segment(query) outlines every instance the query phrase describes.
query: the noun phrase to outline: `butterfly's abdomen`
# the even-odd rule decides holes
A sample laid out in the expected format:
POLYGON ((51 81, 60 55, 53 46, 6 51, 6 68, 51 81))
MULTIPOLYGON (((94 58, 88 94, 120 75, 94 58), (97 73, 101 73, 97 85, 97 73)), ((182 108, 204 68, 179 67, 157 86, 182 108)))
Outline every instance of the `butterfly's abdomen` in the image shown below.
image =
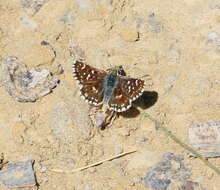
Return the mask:
POLYGON ((111 75, 108 75, 105 77, 103 86, 104 88, 104 92, 103 96, 104 95, 103 97, 104 103, 107 103, 110 99, 114 91, 117 86, 118 82, 118 80, 116 76, 109 74, 111 75))

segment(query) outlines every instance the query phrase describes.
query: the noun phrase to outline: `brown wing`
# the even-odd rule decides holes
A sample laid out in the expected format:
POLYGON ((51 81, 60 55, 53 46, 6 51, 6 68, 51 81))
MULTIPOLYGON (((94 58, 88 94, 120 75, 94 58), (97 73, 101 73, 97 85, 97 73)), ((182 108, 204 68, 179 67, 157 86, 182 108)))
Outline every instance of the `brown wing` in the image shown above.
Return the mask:
POLYGON ((109 110, 115 111, 118 112, 122 112, 128 110, 131 106, 131 100, 125 95, 120 86, 118 86, 115 90, 113 95, 108 103, 109 110))
POLYGON ((91 66, 86 64, 83 62, 79 60, 77 60, 73 65, 73 74, 75 78, 79 83, 80 84, 88 84, 96 82, 97 80, 101 80, 106 76, 107 72, 103 70, 97 69, 91 66))
POLYGON ((111 98, 108 104, 110 110, 112 110, 118 112, 122 112, 127 110, 131 107, 132 103, 132 101, 136 100, 139 96, 141 96, 144 90, 144 81, 139 79, 129 78, 125 77, 121 77, 120 76, 118 85, 115 89, 114 94, 111 98))
POLYGON ((142 95, 144 91, 144 87, 145 83, 144 80, 132 78, 122 77, 120 79, 119 85, 120 83, 122 90, 123 88, 123 91, 130 100, 131 98, 131 101, 134 101, 135 100, 142 95))
POLYGON ((73 65, 73 74, 80 86, 81 97, 87 101, 87 102, 96 106, 102 104, 103 96, 103 80, 107 73, 105 71, 97 69, 86 64, 81 61, 77 60, 73 65))
POLYGON ((80 88, 81 97, 87 102, 96 106, 98 106, 102 104, 103 102, 103 86, 102 81, 97 81, 96 83, 88 84, 89 85, 84 84, 86 85, 81 85, 80 88))

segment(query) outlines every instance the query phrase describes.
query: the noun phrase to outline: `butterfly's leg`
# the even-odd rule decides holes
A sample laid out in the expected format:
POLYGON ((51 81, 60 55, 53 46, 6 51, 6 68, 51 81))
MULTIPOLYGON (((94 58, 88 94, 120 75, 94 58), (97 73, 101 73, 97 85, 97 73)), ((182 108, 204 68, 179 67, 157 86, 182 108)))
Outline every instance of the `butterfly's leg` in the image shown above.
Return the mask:
POLYGON ((114 120, 118 117, 118 113, 113 111, 109 111, 112 112, 108 114, 110 115, 106 118, 106 126, 107 126, 111 127, 113 124, 114 120))
POLYGON ((88 113, 89 117, 95 116, 94 115, 96 114, 96 110, 95 107, 91 106, 89 108, 89 115, 88 113))

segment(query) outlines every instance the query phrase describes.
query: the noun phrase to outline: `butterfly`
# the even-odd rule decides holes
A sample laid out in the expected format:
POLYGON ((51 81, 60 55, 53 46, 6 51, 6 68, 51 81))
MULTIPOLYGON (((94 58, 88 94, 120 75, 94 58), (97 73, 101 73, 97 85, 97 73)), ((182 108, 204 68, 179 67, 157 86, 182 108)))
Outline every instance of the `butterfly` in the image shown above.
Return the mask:
POLYGON ((127 77, 122 67, 123 66, 119 66, 111 68, 106 71, 99 69, 93 67, 84 63, 84 61, 79 59, 74 62, 73 67, 73 74, 77 82, 79 83, 81 96, 84 99, 90 104, 96 106, 100 106, 104 104, 107 105, 108 109, 112 111, 119 112, 123 112, 127 110, 131 107, 133 101, 142 95, 144 91, 144 87, 145 83, 144 80, 127 77))

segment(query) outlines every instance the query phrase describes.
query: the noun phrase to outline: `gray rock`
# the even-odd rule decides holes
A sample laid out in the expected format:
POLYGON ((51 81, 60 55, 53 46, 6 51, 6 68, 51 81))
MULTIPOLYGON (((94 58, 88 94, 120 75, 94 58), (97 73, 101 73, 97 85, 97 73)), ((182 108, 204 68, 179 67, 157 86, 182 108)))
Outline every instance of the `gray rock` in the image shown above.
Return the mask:
POLYGON ((27 69, 26 65, 18 60, 17 57, 11 56, 7 57, 6 57, 4 62, 3 63, 2 76, 3 84, 6 90, 16 101, 21 102, 33 102, 40 98, 41 97, 46 95, 53 91, 51 90, 56 87, 59 81, 51 75, 49 71, 45 69, 39 71, 34 69, 28 70, 27 69))
POLYGON ((220 28, 217 28, 216 31, 213 31, 209 33, 207 39, 206 43, 208 51, 209 50, 213 50, 211 49, 216 50, 220 50, 220 28))
POLYGON ((28 26, 33 29, 36 29, 37 28, 37 24, 35 23, 31 20, 27 18, 23 17, 21 18, 20 19, 21 23, 22 23, 28 26))
POLYGON ((26 12, 31 16, 34 16, 40 9, 48 0, 21 0, 21 4, 24 9, 25 7, 26 12))
POLYGON ((187 165, 183 163, 183 157, 181 156, 175 156, 174 154, 170 153, 165 153, 161 161, 147 171, 143 179, 143 182, 146 186, 156 190, 166 190, 169 185, 170 184, 175 180, 184 180, 188 179, 191 175, 191 168, 187 166, 187 165))
POLYGON ((3 185, 11 188, 22 187, 32 187, 36 185, 36 182, 34 173, 32 165, 33 165, 33 161, 32 160, 28 160, 28 161, 13 163, 9 163, 6 168, 0 171, 0 187, 2 183, 3 185))
POLYGON ((74 16, 72 12, 68 12, 64 14, 60 20, 61 21, 68 25, 73 25, 74 23, 74 16))
POLYGON ((149 27, 152 32, 156 33, 160 33, 163 29, 163 24, 162 26, 161 22, 159 22, 155 15, 155 13, 151 13, 148 17, 148 18, 147 22, 149 27))
POLYGON ((196 123, 189 126, 188 137, 189 144, 203 156, 207 158, 214 157, 219 157, 220 155, 220 120, 211 120, 205 123, 196 123))

